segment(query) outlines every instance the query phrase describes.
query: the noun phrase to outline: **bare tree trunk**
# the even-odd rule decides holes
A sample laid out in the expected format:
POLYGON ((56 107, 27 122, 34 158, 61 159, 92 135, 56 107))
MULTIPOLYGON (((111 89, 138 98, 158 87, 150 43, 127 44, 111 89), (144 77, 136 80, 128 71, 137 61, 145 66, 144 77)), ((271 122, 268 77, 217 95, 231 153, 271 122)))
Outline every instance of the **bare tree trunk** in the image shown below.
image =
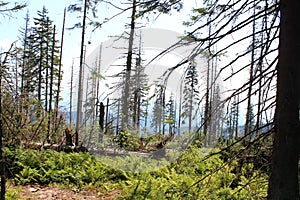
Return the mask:
MULTIPOLYGON (((46 80, 45 91, 45 111, 47 114, 48 110, 48 98, 49 82, 49 78, 48 80, 49 72, 49 53, 48 55, 49 47, 49 39, 46 39, 46 63, 45 65, 46 69, 45 82, 46 80)), ((49 17, 47 17, 47 34, 49 33, 50 35, 49 28, 49 17)))
POLYGON ((234 113, 232 112, 234 105, 231 105, 230 108, 229 124, 229 129, 228 133, 229 131, 229 138, 231 143, 233 138, 234 133, 234 129, 233 125, 234 121, 233 119, 234 117, 234 113))
POLYGON ((95 114, 97 119, 99 113, 98 112, 98 107, 100 102, 99 101, 99 94, 100 84, 100 80, 98 76, 100 73, 101 61, 102 57, 101 59, 102 55, 102 44, 101 42, 99 53, 98 62, 97 69, 96 84, 96 109, 94 110, 96 110, 95 114))
POLYGON ((133 128, 136 129, 137 127, 137 110, 138 104, 137 106, 138 98, 138 88, 136 88, 136 90, 134 92, 133 107, 133 117, 132 115, 133 123, 133 128))
POLYGON ((73 85, 74 69, 74 58, 73 58, 71 70, 71 74, 70 89, 70 100, 69 115, 70 115, 69 120, 69 125, 71 128, 72 124, 72 109, 73 93, 73 85))
POLYGON ((177 104, 176 97, 175 95, 174 108, 174 114, 173 112, 174 116, 174 121, 172 122, 173 130, 172 135, 173 137, 176 132, 176 122, 177 108, 177 104))
POLYGON ((107 133, 108 124, 108 120, 109 114, 108 115, 109 111, 109 98, 107 98, 106 107, 105 123, 105 128, 104 126, 105 130, 104 133, 107 133))
POLYGON ((236 97, 237 101, 236 99, 236 104, 235 113, 236 111, 235 116, 235 136, 236 138, 240 135, 238 133, 239 131, 238 126, 239 128, 239 95, 237 95, 236 97))
POLYGON ((161 115, 162 121, 161 119, 162 123, 162 133, 164 137, 165 135, 165 95, 166 97, 165 93, 166 89, 164 85, 162 88, 163 89, 162 93, 163 91, 162 96, 162 104, 161 115))
MULTIPOLYGON (((2 109, 2 82, 3 68, 4 67, 0 66, 0 167, 1 185, 1 189, 0 198, 1 200, 5 200, 5 194, 6 190, 5 183, 6 185, 5 169, 6 165, 5 164, 5 159, 3 154, 4 149, 3 138, 4 140, 3 129, 3 125, 2 118, 3 114, 2 109)), ((0 65, 2 65, 1 61, 0 60, 0 65)))
POLYGON ((51 127, 52 119, 52 107, 53 91, 54 73, 54 61, 55 39, 55 35, 56 27, 54 24, 53 35, 52 40, 53 38, 52 45, 51 59, 50 76, 50 83, 49 88, 50 86, 49 97, 49 107, 48 114, 49 112, 48 121, 48 130, 47 139, 49 143, 51 134, 50 136, 52 125, 51 127))
POLYGON ((188 131, 189 135, 191 133, 192 125, 192 119, 193 111, 193 107, 194 89, 195 89, 194 86, 194 75, 192 75, 191 86, 191 92, 189 102, 190 100, 189 105, 188 121, 188 131))
POLYGON ((148 113, 149 102, 146 102, 145 118, 144 127, 144 133, 147 134, 147 127, 148 113))
POLYGON ((100 129, 99 142, 102 142, 103 141, 104 127, 104 121, 105 111, 105 107, 103 103, 101 101, 100 105, 100 109, 99 114, 100 112, 99 119, 99 125, 100 129))
POLYGON ((133 98, 133 117, 132 115, 133 123, 133 127, 136 131, 137 125, 137 119, 138 121, 137 117, 138 113, 137 113, 138 108, 138 104, 139 88, 140 90, 139 85, 139 72, 138 74, 139 68, 139 63, 138 59, 140 58, 137 58, 136 61, 135 79, 135 83, 136 87, 134 91, 133 98))
POLYGON ((19 95, 18 88, 18 84, 19 86, 18 79, 18 68, 19 64, 17 58, 17 56, 15 56, 16 61, 15 64, 15 99, 18 99, 18 93, 19 95))
MULTIPOLYGON (((256 22, 254 17, 252 24, 253 22, 252 29, 252 42, 251 49, 252 47, 251 56, 251 62, 249 74, 250 75, 249 80, 248 94, 247 97, 248 98, 247 103, 246 119, 245 121, 244 134, 247 135, 249 131, 253 131, 248 129, 250 129, 249 124, 250 126, 250 120, 251 101, 251 96, 253 84, 253 73, 255 57, 255 24, 256 22)), ((254 0, 253 3, 253 16, 255 16, 255 11, 256 7, 255 5, 256 1, 254 0)), ((248 136, 250 141, 251 139, 252 134, 248 136)))
POLYGON ((120 102, 118 99, 117 103, 118 103, 117 113, 117 117, 116 120, 117 118, 116 127, 116 134, 115 132, 116 136, 119 132, 120 120, 120 102))
POLYGON ((25 19, 26 23, 24 32, 25 36, 24 34, 24 41, 23 39, 24 44, 23 49, 22 64, 21 81, 21 94, 22 96, 25 90, 25 75, 26 59, 27 43, 28 37, 27 39, 28 35, 29 18, 29 11, 27 11, 26 17, 25 19))
MULTIPOLYGON (((261 126, 262 108, 261 104, 263 103, 262 100, 262 96, 263 90, 262 86, 263 74, 263 55, 266 47, 264 48, 262 47, 260 51, 260 55, 258 63, 259 82, 258 101, 257 105, 258 103, 256 122, 256 126, 255 124, 256 130, 256 137, 258 137, 260 132, 259 127, 261 126)), ((266 9, 265 13, 265 17, 262 18, 262 25, 261 30, 263 30, 267 29, 267 17, 268 17, 266 12, 268 11, 266 9)), ((260 43, 263 44, 264 44, 264 39, 265 33, 261 33, 261 37, 260 35, 261 40, 260 43)), ((265 5, 267 8, 267 0, 265 0, 265 5)), ((266 45, 268 43, 266 42, 265 42, 266 45)), ((268 42, 268 39, 267 40, 268 42)))
MULTIPOLYGON (((92 123, 91 123, 94 127, 95 123, 96 116, 95 112, 96 114, 96 109, 95 109, 97 104, 96 104, 95 100, 96 102, 96 93, 97 83, 96 78, 93 74, 92 76, 92 86, 91 91, 92 89, 91 94, 91 106, 92 112, 91 110, 92 116, 92 123)), ((97 66, 97 62, 95 62, 95 66, 97 66)), ((95 70, 97 70, 97 67, 95 67, 95 70)))
POLYGON ((259 69, 258 68, 259 72, 258 71, 259 75, 259 82, 258 99, 258 103, 257 103, 258 105, 257 110, 256 125, 255 124, 256 130, 256 138, 259 134, 259 130, 258 130, 261 124, 261 116, 262 112, 261 110, 262 96, 261 98, 262 94, 262 81, 263 77, 262 70, 262 61, 260 60, 258 65, 259 69))
POLYGON ((131 19, 130 29, 129 42, 127 57, 126 66, 126 70, 125 85, 123 101, 122 110, 122 122, 121 127, 124 131, 125 130, 127 129, 129 124, 128 117, 129 98, 130 94, 129 93, 130 85, 130 81, 132 65, 133 45, 134 38, 136 10, 136 0, 133 0, 132 12, 131 19))
POLYGON ((139 95, 138 100, 137 116, 137 129, 139 133, 140 131, 140 122, 141 118, 140 120, 141 116, 141 95, 139 95))
POLYGON ((181 81, 180 86, 180 92, 179 96, 180 94, 179 99, 180 97, 179 102, 179 110, 178 113, 179 111, 178 120, 178 134, 179 136, 181 132, 180 128, 181 130, 181 119, 182 105, 182 84, 183 84, 181 81))
MULTIPOLYGON (((211 112, 210 89, 211 85, 210 80, 211 75, 210 74, 211 67, 212 67, 210 62, 212 53, 211 50, 212 44, 211 46, 211 41, 208 41, 208 55, 209 53, 207 64, 206 88, 205 103, 204 120, 204 124, 203 133, 205 138, 204 142, 204 146, 209 146, 210 144, 210 134, 212 134, 207 131, 209 131, 209 127, 211 124, 211 112)), ((208 29, 209 34, 208 32, 209 37, 211 36, 212 32, 212 24, 210 23, 209 22, 208 29)), ((208 21, 212 20, 211 19, 211 16, 209 16, 207 20, 208 21)), ((212 3, 211 0, 210 0, 206 3, 212 3)))
POLYGON ((140 125, 141 107, 141 79, 142 65, 141 67, 142 61, 141 55, 142 47, 142 38, 141 33, 140 31, 139 45, 139 49, 137 61, 137 92, 136 90, 137 96, 137 105, 136 122, 136 128, 139 134, 140 130, 140 125))
POLYGON ((204 120, 204 128, 203 133, 205 138, 204 145, 205 146, 209 145, 209 140, 208 142, 209 135, 207 135, 208 133, 208 129, 210 118, 209 120, 210 110, 210 104, 209 99, 210 93, 209 86, 210 72, 209 74, 210 68, 210 64, 208 60, 207 73, 206 82, 206 86, 205 103, 204 120))
POLYGON ((61 89, 60 87, 62 75, 61 74, 62 68, 61 70, 62 66, 62 59, 64 36, 65 23, 66 15, 66 7, 64 10, 63 23, 61 39, 60 50, 59 66, 58 75, 58 81, 57 90, 55 106, 55 120, 57 120, 59 107, 59 101, 60 89, 61 89))
POLYGON ((39 70, 38 74, 39 72, 38 77, 38 100, 40 104, 41 102, 41 98, 42 82, 42 57, 43 59, 42 54, 43 54, 42 49, 43 48, 42 41, 40 41, 40 50, 39 63, 39 67, 38 72, 39 70))
MULTIPOLYGON (((215 140, 216 136, 216 111, 215 92, 215 85, 214 81, 216 72, 216 64, 214 61, 218 59, 216 58, 215 60, 213 56, 211 59, 211 67, 210 84, 211 82, 210 91, 210 101, 209 99, 210 104, 209 108, 210 108, 209 116, 209 121, 210 123, 208 129, 209 127, 209 146, 212 146, 215 140)), ((215 52, 217 52, 216 49, 215 52)))
POLYGON ((77 147, 79 140, 79 134, 80 128, 82 121, 82 101, 83 96, 82 92, 83 86, 83 67, 84 47, 84 41, 85 35, 86 21, 87 5, 87 1, 89 0, 85 0, 84 3, 83 24, 82 27, 81 50, 80 55, 80 63, 78 88, 77 108, 77 110, 76 126, 75 139, 75 144, 77 147))
POLYGON ((89 80, 90 78, 88 73, 87 75, 86 83, 85 98, 85 106, 84 106, 85 108, 83 114, 84 112, 84 127, 88 126, 87 125, 87 122, 90 117, 90 114, 89 116, 87 111, 89 110, 87 110, 89 102, 88 102, 89 86, 89 80))
MULTIPOLYGON (((44 108, 46 113, 47 111, 48 113, 48 97, 49 79, 48 81, 49 73, 49 68, 50 67, 46 66, 45 82, 45 108, 44 108)), ((47 66, 48 64, 48 59, 47 60, 47 66)), ((48 45, 47 43, 47 47, 48 49, 48 45)), ((48 57, 48 55, 46 56, 48 57)))
POLYGON ((300 13, 300 0, 280 0, 280 9, 281 13, 280 22, 279 45, 279 58, 277 66, 277 92, 275 122, 275 130, 270 178, 269 182, 268 199, 273 200, 277 200, 288 199, 292 200, 300 199, 299 192, 298 167, 299 162, 300 118, 299 114, 300 102, 300 68, 299 63, 300 41, 300 32, 299 28, 294 28, 299 25, 300 13))

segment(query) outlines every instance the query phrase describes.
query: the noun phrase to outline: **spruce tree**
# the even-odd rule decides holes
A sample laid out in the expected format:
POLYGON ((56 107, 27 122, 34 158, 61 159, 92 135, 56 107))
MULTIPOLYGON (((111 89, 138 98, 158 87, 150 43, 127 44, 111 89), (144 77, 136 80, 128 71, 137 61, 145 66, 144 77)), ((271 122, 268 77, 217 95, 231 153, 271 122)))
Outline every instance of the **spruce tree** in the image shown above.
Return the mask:
POLYGON ((189 64, 185 73, 184 78, 184 84, 183 95, 184 99, 182 103, 182 109, 181 113, 183 121, 187 120, 188 127, 188 131, 191 132, 193 123, 195 126, 194 117, 196 113, 194 112, 196 109, 199 102, 199 76, 197 68, 196 63, 193 59, 189 64))

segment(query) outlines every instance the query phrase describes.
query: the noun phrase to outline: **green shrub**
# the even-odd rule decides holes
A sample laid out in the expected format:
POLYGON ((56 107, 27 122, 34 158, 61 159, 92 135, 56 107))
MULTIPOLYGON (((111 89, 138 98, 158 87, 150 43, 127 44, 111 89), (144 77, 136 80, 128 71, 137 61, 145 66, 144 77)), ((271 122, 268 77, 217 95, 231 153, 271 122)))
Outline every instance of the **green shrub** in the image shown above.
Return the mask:
POLYGON ((34 183, 43 184, 59 183, 62 184, 71 184, 79 187, 90 184, 95 185, 99 184, 103 181, 115 177, 112 175, 113 170, 106 167, 93 156, 88 153, 72 153, 58 152, 51 150, 40 151, 36 150, 14 150, 16 156, 11 157, 12 150, 6 149, 7 154, 10 158, 8 161, 10 170, 15 176, 16 181, 20 184, 34 183))
POLYGON ((255 171, 251 165, 245 165, 239 174, 234 173, 239 162, 234 161, 229 163, 224 163, 219 154, 208 157, 204 156, 208 154, 207 149, 200 149, 195 147, 191 147, 175 162, 157 171, 146 173, 131 177, 130 179, 122 183, 122 194, 119 199, 204 199, 202 200, 211 199, 234 199, 263 199, 266 195, 267 187, 265 174, 261 174, 258 176, 259 171, 255 171), (252 170, 251 177, 248 172, 252 170))
POLYGON ((12 189, 8 189, 6 190, 5 199, 8 200, 20 200, 19 196, 21 192, 21 188, 14 188, 12 189))
POLYGON ((139 149, 139 140, 138 138, 133 136, 128 132, 122 131, 117 134, 113 140, 120 148, 130 151, 138 151, 139 149))
POLYGON ((43 184, 58 184, 75 186, 79 188, 90 187, 98 187, 103 191, 100 196, 105 196, 106 192, 115 191, 119 193, 118 199, 209 199, 222 199, 226 200, 255 199, 264 199, 267 194, 267 174, 255 169, 254 163, 247 163, 240 166, 240 162, 235 160, 226 163, 220 154, 210 155, 210 152, 216 152, 216 149, 205 149, 192 146, 185 152, 174 162, 168 165, 166 161, 159 161, 155 162, 149 158, 142 158, 134 156, 122 157, 104 157, 98 158, 88 153, 70 153, 58 152, 50 150, 41 151, 33 150, 13 150, 6 149, 6 155, 8 159, 9 166, 14 175, 16 181, 20 184, 34 183, 43 184), (102 163, 110 163, 110 166, 121 167, 128 170, 118 170, 110 168, 102 163))

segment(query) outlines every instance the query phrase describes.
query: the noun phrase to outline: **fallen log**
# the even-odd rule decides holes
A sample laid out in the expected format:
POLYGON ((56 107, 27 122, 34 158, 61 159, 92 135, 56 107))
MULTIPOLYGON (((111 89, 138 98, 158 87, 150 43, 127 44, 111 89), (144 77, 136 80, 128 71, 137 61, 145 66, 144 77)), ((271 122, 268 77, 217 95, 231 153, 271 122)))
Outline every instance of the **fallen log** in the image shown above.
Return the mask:
POLYGON ((77 146, 73 145, 59 144, 51 144, 47 143, 33 142, 26 142, 28 143, 23 143, 22 146, 24 148, 39 150, 43 150, 50 149, 57 151, 63 151, 68 153, 75 152, 88 152, 88 149, 85 147, 81 145, 77 146))

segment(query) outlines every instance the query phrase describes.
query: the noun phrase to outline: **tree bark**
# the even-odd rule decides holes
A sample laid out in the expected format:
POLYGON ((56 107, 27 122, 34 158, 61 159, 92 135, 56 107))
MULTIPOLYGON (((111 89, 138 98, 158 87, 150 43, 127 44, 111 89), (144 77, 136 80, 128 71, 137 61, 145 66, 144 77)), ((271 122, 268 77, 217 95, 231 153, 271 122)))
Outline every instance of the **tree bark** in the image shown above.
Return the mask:
POLYGON ((71 73, 70 88, 70 100, 69 115, 70 115, 69 118, 69 127, 72 127, 72 109, 73 93, 73 84, 74 68, 74 57, 73 59, 71 69, 71 73))
POLYGON ((75 137, 75 145, 78 145, 79 139, 79 135, 80 127, 82 123, 82 101, 83 96, 82 92, 83 88, 83 68, 84 46, 86 23, 87 5, 88 0, 85 0, 84 3, 83 23, 82 26, 81 45, 80 59, 79 76, 78 88, 77 107, 76 128, 75 137))
POLYGON ((133 0, 132 6, 132 10, 130 28, 131 28, 129 38, 129 43, 127 56, 126 65, 126 70, 124 94, 123 100, 122 111, 122 121, 121 128, 123 131, 127 129, 128 129, 129 125, 128 112, 129 104, 130 98, 129 100, 130 94, 130 84, 132 65, 133 45, 134 38, 136 11, 136 0, 133 0))
POLYGON ((106 107, 105 119, 104 134, 108 133, 107 132, 108 126, 108 122, 109 118, 108 120, 109 114, 109 98, 107 98, 106 107))
POLYGON ((99 119, 99 123, 100 131, 99 142, 102 142, 103 141, 104 127, 104 123, 105 111, 105 107, 102 101, 100 104, 100 109, 99 114, 100 112, 99 119))
MULTIPOLYGON (((256 33, 255 27, 256 23, 255 17, 252 22, 252 35, 251 54, 251 62, 249 74, 250 75, 249 79, 249 83, 247 99, 247 104, 246 117, 244 131, 244 135, 246 136, 247 134, 248 136, 248 140, 250 141, 252 137, 252 134, 248 135, 248 134, 250 132, 252 132, 250 125, 252 120, 250 117, 252 107, 251 102, 253 82, 253 73, 255 62, 255 43, 256 37, 255 39, 256 33)), ((255 4, 255 0, 253 2, 253 16, 255 16, 256 12, 255 13, 256 8, 255 4)))
MULTIPOLYGON (((6 186, 6 181, 5 170, 6 164, 5 166, 4 148, 4 143, 3 145, 4 137, 3 127, 2 118, 3 113, 2 110, 2 76, 3 72, 1 60, 0 61, 0 174, 1 184, 0 189, 1 187, 0 198, 1 200, 5 200, 6 186)), ((6 61, 2 62, 5 63, 5 62, 6 61)))
POLYGON ((64 36, 65 23, 66 15, 66 7, 64 10, 63 23, 61 37, 60 52, 59 61, 58 78, 57 87, 57 91, 55 105, 55 120, 57 120, 59 107, 59 99, 61 87, 62 71, 62 60, 63 52, 64 36))
POLYGON ((279 59, 277 67, 277 94, 276 105, 275 128, 275 132, 272 158, 271 173, 269 182, 268 199, 276 199, 280 200, 287 199, 291 200, 300 199, 299 194, 298 166, 299 160, 299 154, 300 124, 299 120, 300 86, 300 68, 299 63, 300 41, 300 32, 298 28, 300 16, 300 0, 280 0, 280 7, 281 14, 280 23, 279 48, 279 59))

